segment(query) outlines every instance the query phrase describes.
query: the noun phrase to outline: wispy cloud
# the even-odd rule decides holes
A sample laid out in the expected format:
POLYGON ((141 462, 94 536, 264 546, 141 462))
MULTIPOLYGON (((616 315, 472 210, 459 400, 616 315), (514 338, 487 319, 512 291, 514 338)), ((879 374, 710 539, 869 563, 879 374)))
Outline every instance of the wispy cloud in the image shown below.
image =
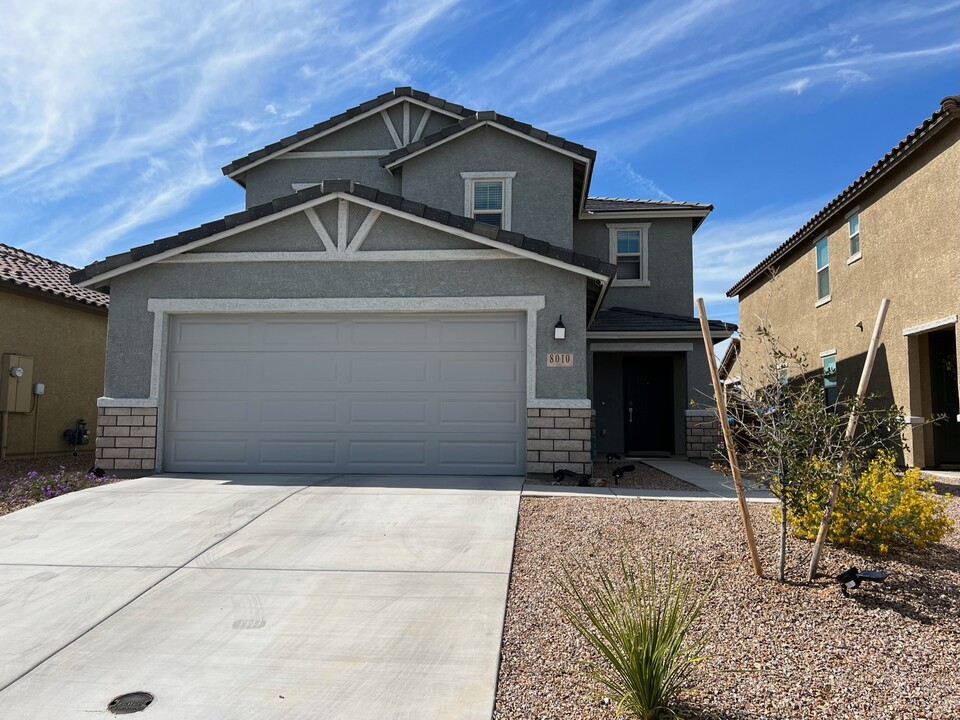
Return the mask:
POLYGON ((710 317, 737 323, 737 300, 725 297, 727 290, 807 221, 830 198, 818 198, 782 207, 767 207, 745 216, 725 221, 709 218, 695 236, 694 268, 695 294, 704 298, 710 317))
POLYGON ((810 86, 811 80, 809 77, 803 77, 792 81, 780 87, 781 90, 798 95, 802 94, 805 89, 810 86))

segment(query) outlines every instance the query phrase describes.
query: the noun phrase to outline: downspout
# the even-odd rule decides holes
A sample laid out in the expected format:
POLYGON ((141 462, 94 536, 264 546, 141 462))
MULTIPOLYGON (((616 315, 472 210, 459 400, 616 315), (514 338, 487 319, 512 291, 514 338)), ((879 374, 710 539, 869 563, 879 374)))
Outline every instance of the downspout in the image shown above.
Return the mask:
POLYGON ((5 411, 0 411, 0 461, 5 460, 6 455, 8 428, 8 413, 5 411))

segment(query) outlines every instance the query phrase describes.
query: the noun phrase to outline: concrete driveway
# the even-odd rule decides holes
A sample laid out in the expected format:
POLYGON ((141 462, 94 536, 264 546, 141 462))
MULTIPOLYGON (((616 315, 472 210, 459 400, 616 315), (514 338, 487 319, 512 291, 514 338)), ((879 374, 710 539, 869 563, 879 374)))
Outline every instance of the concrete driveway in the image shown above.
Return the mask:
POLYGON ((491 718, 502 627, 522 479, 328 476, 155 476, 67 495, 0 518, 0 718, 65 719, 104 713, 112 697, 145 690, 157 698, 140 716, 153 719, 328 718, 491 718))

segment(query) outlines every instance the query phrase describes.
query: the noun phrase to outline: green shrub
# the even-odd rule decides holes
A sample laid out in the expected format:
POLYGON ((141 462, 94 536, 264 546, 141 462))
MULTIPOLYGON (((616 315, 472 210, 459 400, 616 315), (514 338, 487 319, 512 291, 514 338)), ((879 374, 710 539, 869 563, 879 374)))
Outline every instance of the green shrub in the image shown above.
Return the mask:
POLYGON ((695 666, 704 659, 705 637, 690 630, 700 614, 704 601, 715 583, 716 575, 705 590, 698 592, 688 570, 671 558, 665 572, 658 573, 652 561, 633 570, 633 563, 625 550, 621 555, 616 578, 602 566, 593 574, 580 564, 573 569, 565 567, 559 585, 567 601, 560 606, 575 629, 600 653, 605 661, 590 674, 617 702, 617 717, 629 714, 644 720, 653 720, 665 713, 676 717, 673 709, 681 693, 689 687, 695 666))
MULTIPOLYGON (((947 499, 933 493, 933 483, 915 468, 900 472, 896 467, 894 455, 888 451, 878 455, 858 477, 847 474, 841 481, 841 490, 834 512, 828 540, 839 545, 864 545, 881 554, 887 554, 893 546, 922 548, 941 539, 953 529, 953 521, 947 513, 947 499)), ((833 469, 814 457, 801 471, 806 475, 806 491, 798 497, 790 512, 790 522, 797 535, 810 539, 816 538, 833 477, 833 469)))

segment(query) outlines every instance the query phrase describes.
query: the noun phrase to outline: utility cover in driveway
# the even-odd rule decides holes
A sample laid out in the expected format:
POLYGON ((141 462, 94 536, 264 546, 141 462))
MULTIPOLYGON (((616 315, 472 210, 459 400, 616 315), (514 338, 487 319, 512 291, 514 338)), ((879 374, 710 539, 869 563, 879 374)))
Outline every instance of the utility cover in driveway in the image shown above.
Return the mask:
POLYGON ((251 315, 183 316, 171 321, 166 383, 167 389, 163 440, 164 471, 269 472, 518 475, 525 470, 525 330, 521 314, 395 315, 251 315))

